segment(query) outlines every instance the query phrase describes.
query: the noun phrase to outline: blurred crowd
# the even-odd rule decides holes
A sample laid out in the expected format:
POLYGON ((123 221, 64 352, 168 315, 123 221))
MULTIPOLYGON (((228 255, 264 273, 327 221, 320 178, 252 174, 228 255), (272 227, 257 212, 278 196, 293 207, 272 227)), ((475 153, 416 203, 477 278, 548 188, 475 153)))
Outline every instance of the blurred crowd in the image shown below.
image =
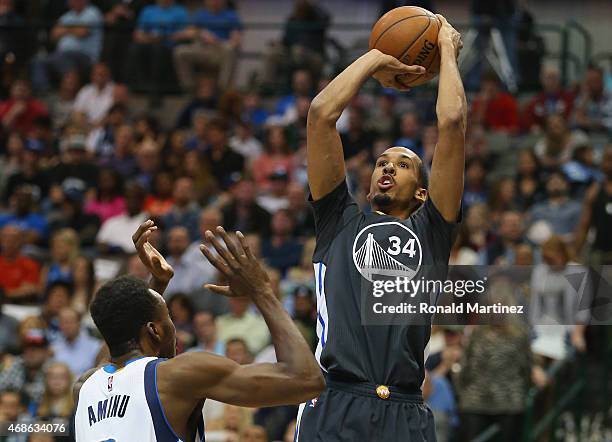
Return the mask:
MULTIPOLYGON (((244 232, 256 254, 266 263, 277 293, 313 348, 316 344, 316 299, 312 263, 314 220, 308 202, 305 156, 306 120, 311 99, 328 82, 323 44, 330 15, 307 0, 298 0, 280 38, 269 45, 254 83, 243 90, 233 81, 242 35, 242 16, 224 0, 194 1, 184 5, 173 1, 68 0, 65 8, 53 9, 55 1, 36 11, 36 2, 0 1, 0 54, 3 72, 0 111, 0 422, 68 418, 74 409, 71 388, 74 379, 106 358, 87 307, 100 284, 124 272, 149 279, 130 238, 142 221, 153 219, 159 227, 150 240, 174 268, 175 276, 164 295, 177 330, 179 352, 204 350, 227 356, 241 364, 276 360, 266 324, 247 300, 219 298, 201 286, 221 278, 198 250, 205 231, 219 225, 244 232), (161 82, 180 86, 181 106, 175 114, 141 106, 142 94, 161 82), (54 17, 41 50, 39 42, 10 31, 34 17, 54 17)), ((529 330, 508 326, 434 326, 424 394, 436 415, 440 441, 469 440, 495 422, 512 441, 531 385, 546 389, 548 365, 575 352, 590 352, 588 318, 578 312, 566 277, 574 265, 612 264, 612 91, 605 89, 604 70, 590 65, 578 82, 566 88, 556 67, 544 63, 536 93, 510 95, 495 75, 485 72, 470 100, 463 220, 451 257, 451 265, 532 265, 528 285, 534 314, 574 326, 529 330)), ((370 85, 356 98, 338 122, 345 153, 350 189, 363 210, 370 210, 366 199, 374 158, 390 145, 412 148, 429 166, 436 144, 435 95, 425 88, 404 94, 370 85)), ((205 401, 207 442, 292 442, 296 406, 251 410, 205 401)))

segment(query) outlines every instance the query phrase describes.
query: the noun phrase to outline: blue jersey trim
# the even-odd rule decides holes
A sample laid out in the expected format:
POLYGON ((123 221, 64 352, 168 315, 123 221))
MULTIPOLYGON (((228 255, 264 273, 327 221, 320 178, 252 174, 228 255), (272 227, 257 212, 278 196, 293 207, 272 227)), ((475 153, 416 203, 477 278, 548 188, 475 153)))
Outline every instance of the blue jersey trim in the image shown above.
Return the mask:
MULTIPOLYGON (((112 374, 118 371, 119 370, 114 364, 110 363, 106 365, 103 368, 104 371, 110 374, 112 374)), ((141 356, 128 360, 122 368, 124 368, 131 363, 141 359, 145 357, 146 356, 141 356)))
MULTIPOLYGON (((318 319, 322 326, 321 341, 322 346, 324 349, 326 344, 325 339, 325 332, 326 324, 319 311, 317 311, 317 315, 318 319)), ((323 295, 322 268, 322 263, 319 263, 318 270, 318 272, 319 294, 323 295)))
POLYGON ((157 367, 159 363, 165 360, 160 358, 148 362, 145 368, 144 381, 145 394, 147 402, 152 419, 154 427, 157 442, 176 442, 181 440, 176 434, 169 424, 160 401, 157 386, 157 367))

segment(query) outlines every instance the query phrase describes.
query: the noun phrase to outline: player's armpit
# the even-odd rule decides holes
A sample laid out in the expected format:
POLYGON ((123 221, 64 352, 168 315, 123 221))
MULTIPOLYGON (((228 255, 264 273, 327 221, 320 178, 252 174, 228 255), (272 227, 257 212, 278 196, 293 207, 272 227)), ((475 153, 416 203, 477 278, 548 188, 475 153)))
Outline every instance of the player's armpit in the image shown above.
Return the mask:
POLYGON ((158 384, 172 383, 166 391, 172 391, 179 397, 189 397, 194 401, 208 398, 233 405, 249 407, 259 407, 298 404, 317 396, 323 387, 321 376, 310 377, 305 373, 291 373, 284 363, 271 363, 240 365, 227 358, 205 352, 189 352, 158 365, 158 384))

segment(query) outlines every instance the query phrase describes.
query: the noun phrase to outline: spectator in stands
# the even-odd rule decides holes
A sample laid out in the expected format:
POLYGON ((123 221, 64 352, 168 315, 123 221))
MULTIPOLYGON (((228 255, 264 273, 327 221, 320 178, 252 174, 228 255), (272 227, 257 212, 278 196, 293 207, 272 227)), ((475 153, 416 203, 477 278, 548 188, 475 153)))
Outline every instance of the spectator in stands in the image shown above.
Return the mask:
POLYGON ((26 23, 21 15, 15 11, 13 0, 2 0, 0 3, 0 59, 4 66, 14 64, 20 69, 25 63, 30 47, 29 37, 27 32, 26 23))
POLYGON ((307 195, 303 186, 299 183, 294 181, 287 186, 287 199, 288 203, 287 207, 294 219, 294 223, 295 227, 293 233, 294 237, 303 238, 309 237, 314 235, 314 217, 312 209, 307 203, 307 195))
POLYGON ((2 228, 0 238, 0 288, 4 291, 5 299, 12 303, 19 303, 31 300, 40 291, 40 267, 37 262, 21 254, 23 239, 23 232, 18 226, 8 224, 2 228))
POLYGON ((170 171, 164 170, 157 172, 154 176, 154 185, 151 193, 148 194, 145 199, 143 208, 151 217, 164 217, 168 212, 174 203, 173 196, 174 178, 170 171))
POLYGON ((74 104, 74 112, 83 113, 89 123, 95 126, 101 124, 106 115, 113 103, 113 93, 115 85, 112 80, 109 67, 105 63, 99 62, 92 67, 91 74, 90 83, 81 88, 76 97, 74 104))
POLYGON ((252 168, 253 161, 261 155, 263 151, 262 144, 255 135, 253 125, 247 121, 240 121, 236 127, 235 134, 229 141, 229 146, 235 151, 240 154, 246 159, 248 163, 247 167, 252 168))
POLYGON ((312 77, 309 71, 302 69, 298 69, 292 74, 291 93, 280 98, 276 104, 274 114, 270 119, 275 123, 287 125, 296 121, 298 115, 297 108, 297 102, 299 97, 304 97, 312 99, 313 95, 313 82, 312 77))
POLYGON ((69 366, 61 362, 53 362, 46 368, 45 381, 45 389, 40 402, 37 407, 36 416, 39 420, 69 419, 72 415, 74 404, 72 389, 74 376, 69 366))
POLYGON ((612 94, 605 90, 603 78, 603 70, 595 66, 590 66, 586 72, 581 92, 577 99, 575 104, 574 121, 576 126, 588 132, 595 132, 612 133, 612 94))
POLYGON ((518 107, 515 99, 508 93, 502 91, 499 80, 495 74, 491 73, 483 76, 480 91, 472 104, 471 117, 472 123, 476 125, 482 125, 485 130, 513 134, 517 132, 519 128, 519 124, 518 107))
POLYGON ((134 156, 135 148, 134 130, 132 126, 128 124, 123 124, 114 130, 114 150, 110 156, 100 159, 99 163, 101 167, 105 167, 116 171, 125 179, 133 176, 136 172, 137 167, 136 160, 134 156))
POLYGON ((287 194, 289 178, 286 169, 280 168, 272 173, 269 178, 269 185, 266 191, 261 193, 257 198, 257 203, 269 213, 273 214, 280 209, 288 209, 288 201, 287 194))
POLYGON ((523 149, 518 156, 517 175, 515 176, 516 194, 516 202, 518 207, 523 211, 529 209, 535 203, 540 201, 544 196, 541 181, 541 168, 539 160, 532 149, 523 149))
POLYGON ((381 94, 381 95, 376 98, 376 107, 373 111, 369 119, 369 128, 375 132, 379 137, 392 137, 394 133, 399 125, 398 117, 396 111, 397 94, 395 90, 391 89, 384 89, 381 94))
POLYGON ((228 145, 228 127, 226 121, 219 119, 213 119, 208 125, 208 136, 209 148, 204 152, 203 156, 209 170, 216 179, 218 184, 222 188, 227 188, 228 178, 235 173, 242 173, 245 166, 244 157, 231 149, 228 145))
POLYGON ((246 428, 242 433, 241 437, 240 442, 269 442, 268 435, 266 430, 263 426, 259 425, 253 425, 246 428))
POLYGON ((210 118, 208 112, 204 111, 198 111, 193 114, 191 123, 193 135, 189 138, 185 144, 185 148, 188 150, 194 150, 200 153, 204 152, 208 147, 208 126, 210 118))
POLYGON ((260 131, 270 115, 267 109, 262 106, 260 95, 254 90, 250 90, 245 93, 242 102, 242 115, 241 120, 252 124, 257 135, 259 135, 260 131))
POLYGON ((5 140, 4 152, 2 156, 0 156, 0 195, 3 199, 3 202, 11 194, 6 192, 6 188, 9 178, 20 171, 21 166, 24 161, 25 141, 23 137, 16 131, 9 132, 5 140))
MULTIPOLYGON (((28 407, 30 400, 28 396, 25 392, 14 389, 7 389, 5 390, 0 390, 0 421, 5 422, 12 422, 20 424, 28 424, 32 422, 32 417, 28 411, 28 407)), ((11 435, 6 437, 6 442, 28 442, 32 440, 26 433, 14 433, 11 435)))
POLYGON ((595 233, 591 247, 589 259, 589 263, 594 265, 603 264, 612 264, 612 232, 609 227, 612 222, 612 212, 610 208, 612 205, 612 146, 608 146, 604 152, 601 164, 601 170, 604 176, 603 180, 599 183, 593 184, 589 189, 584 200, 580 222, 577 228, 575 245, 578 253, 580 253, 585 245, 589 231, 593 229, 595 233))
POLYGON ((486 175, 486 165, 485 160, 481 157, 475 156, 468 159, 466 163, 465 182, 465 189, 463 195, 463 206, 467 209, 473 205, 486 202, 487 195, 485 189, 486 185, 485 181, 486 175))
POLYGON ((159 146, 155 140, 147 137, 139 144, 136 153, 136 164, 137 168, 136 175, 136 181, 139 182, 144 189, 150 192, 152 189, 156 174, 158 173, 161 167, 161 158, 159 146))
POLYGON ((580 130, 571 130, 562 115, 556 114, 552 114, 546 120, 545 131, 543 135, 534 146, 534 150, 544 168, 556 168, 571 159, 574 149, 580 146, 589 144, 589 139, 587 135, 580 130))
POLYGON ((246 178, 240 178, 230 189, 231 198, 230 203, 223 208, 223 213, 224 227, 229 231, 235 231, 240 230, 243 234, 256 233, 266 238, 270 230, 270 214, 256 203, 256 191, 254 182, 246 178))
POLYGON ((541 68, 540 80, 542 91, 532 97, 525 107, 523 112, 521 124, 523 130, 538 133, 544 128, 547 117, 554 114, 561 114, 566 120, 570 117, 572 110, 574 98, 574 94, 562 88, 560 72, 556 66, 546 65, 541 68))
POLYGON ((423 150, 421 136, 421 129, 418 115, 414 112, 406 112, 401 117, 399 127, 399 138, 395 141, 394 145, 403 146, 409 148, 421 157, 423 154, 423 150))
POLYGON ((253 355, 244 339, 238 338, 230 338, 226 344, 225 353, 228 358, 241 365, 245 365, 249 364, 253 362, 253 355))
POLYGON ((99 167, 89 159, 87 154, 86 139, 81 135, 73 135, 64 139, 61 144, 62 155, 59 163, 49 170, 49 174, 53 184, 62 186, 68 182, 74 186, 76 182, 80 182, 86 190, 96 187, 99 167))
POLYGON ((200 111, 213 112, 217 109, 218 99, 218 93, 216 83, 214 78, 207 76, 201 76, 197 81, 197 85, 194 98, 186 104, 184 108, 179 113, 176 124, 176 128, 181 129, 185 129, 192 125, 193 119, 195 114, 200 111))
POLYGON ((513 179, 506 176, 500 178, 494 182, 488 196, 489 216, 494 226, 497 223, 504 212, 515 208, 516 192, 513 179))
POLYGON ((101 345, 100 341, 90 336, 86 330, 81 325, 81 318, 78 312, 70 307, 66 307, 58 313, 60 335, 54 341, 52 347, 55 359, 60 362, 67 364, 71 371, 75 376, 79 376, 87 370, 95 366, 95 361, 101 345))
POLYGON ((299 0, 294 3, 294 7, 285 24, 282 40, 278 42, 273 42, 266 54, 262 79, 263 86, 271 89, 279 85, 284 88, 292 72, 296 68, 305 69, 309 71, 313 78, 317 79, 321 75, 325 59, 325 52, 326 34, 331 20, 329 14, 311 0, 299 0))
POLYGON ((265 347, 268 343, 270 338, 269 333, 262 318, 258 315, 249 310, 249 300, 244 298, 230 298, 229 302, 230 308, 230 312, 217 318, 217 324, 218 338, 228 344, 231 339, 238 338, 243 340, 247 345, 250 352, 255 354, 265 347))
POLYGON ((64 281, 56 281, 46 287, 42 309, 39 319, 43 320, 47 333, 47 337, 50 342, 54 342, 61 334, 59 323, 59 315, 62 310, 69 307, 72 303, 73 287, 72 283, 64 281))
POLYGON ((54 129, 63 129, 69 123, 72 116, 75 99, 81 87, 81 82, 78 70, 69 70, 62 75, 57 92, 50 95, 46 102, 49 109, 49 113, 53 116, 52 120, 54 129))
POLYGON ((89 0, 68 0, 69 11, 61 16, 51 31, 51 40, 56 41, 56 48, 54 52, 34 60, 32 66, 32 81, 37 91, 48 92, 51 85, 50 75, 62 75, 69 70, 76 69, 83 73, 94 63, 98 60, 102 49, 103 27, 103 18, 101 12, 96 6, 89 4, 89 0))
POLYGON ((115 134, 119 128, 126 124, 128 115, 128 108, 123 103, 114 103, 108 110, 105 117, 101 120, 100 124, 92 129, 89 133, 87 139, 88 148, 93 155, 98 158, 108 157, 113 155, 115 148, 115 134))
POLYGON ((195 310, 190 298, 184 293, 174 293, 170 298, 167 303, 170 316, 175 326, 176 330, 177 347, 178 353, 182 353, 194 343, 194 338, 193 321, 195 310))
POLYGON ((344 155, 347 160, 351 160, 347 165, 348 169, 353 169, 364 162, 370 159, 370 151, 374 141, 375 134, 369 128, 366 123, 366 112, 362 105, 357 104, 350 107, 347 130, 341 133, 341 138, 344 149, 344 155))
POLYGON ((43 268, 42 277, 42 281, 45 286, 52 284, 59 281, 69 283, 73 283, 73 265, 75 260, 79 254, 79 241, 78 234, 72 229, 67 228, 58 230, 52 235, 50 249, 51 262, 43 268))
POLYGON ((195 72, 199 68, 205 68, 212 69, 218 72, 217 83, 221 89, 226 89, 231 85, 236 59, 236 53, 241 43, 242 36, 240 20, 236 11, 228 8, 226 0, 203 0, 203 7, 195 11, 190 18, 191 25, 180 33, 180 38, 190 43, 177 46, 174 50, 173 56, 178 78, 183 89, 187 91, 193 90, 196 84, 195 72))
POLYGON ((1 371, 3 356, 8 352, 12 352, 17 350, 18 342, 18 321, 12 316, 5 314, 3 307, 5 297, 0 290, 0 371, 1 371))
POLYGON ((132 42, 129 48, 126 69, 126 74, 131 86, 145 88, 149 91, 157 89, 162 85, 162 81, 172 77, 172 64, 171 60, 172 48, 180 36, 180 32, 188 22, 188 14, 185 8, 173 0, 157 0, 155 4, 144 7, 139 14, 132 42))
POLYGON ((532 226, 539 222, 543 222, 547 223, 555 234, 563 236, 566 241, 573 240, 573 234, 579 222, 581 211, 581 204, 569 198, 569 185, 565 176, 562 172, 557 171, 550 174, 546 181, 546 190, 547 198, 541 202, 534 205, 530 210, 527 216, 528 220, 528 225, 532 226))
POLYGON ((196 345, 187 351, 206 351, 223 356, 225 355, 225 344, 217 338, 216 320, 212 313, 208 311, 199 311, 194 314, 193 321, 193 329, 196 339, 196 345))
POLYGON ((199 228, 198 228, 200 212, 200 208, 195 200, 195 196, 193 179, 189 177, 184 176, 179 178, 174 182, 173 197, 173 204, 164 216, 163 221, 164 228, 167 229, 180 225, 186 227, 189 233, 190 241, 195 240, 199 235, 199 228))
POLYGON ((210 170, 206 160, 196 151, 190 151, 185 153, 181 172, 193 180, 195 197, 196 201, 201 205, 205 205, 217 198, 219 191, 219 187, 215 178, 210 170))
POLYGON ((53 232, 63 228, 70 228, 76 231, 79 237, 79 241, 82 248, 90 248, 94 245, 96 236, 101 223, 97 215, 87 214, 83 212, 83 206, 85 195, 85 185, 80 181, 67 180, 59 190, 60 206, 57 214, 49 215, 50 230, 53 232))
POLYGON ((48 224, 45 217, 35 211, 35 205, 39 197, 36 193, 36 189, 26 184, 16 189, 10 201, 11 211, 8 213, 0 216, 0 228, 9 224, 17 226, 22 230, 24 244, 33 245, 39 244, 46 239, 48 232, 48 224))
POLYGON ((98 175, 98 183, 94 191, 94 196, 85 203, 84 213, 94 215, 98 217, 102 223, 110 218, 124 213, 126 209, 126 202, 123 193, 123 184, 122 179, 118 172, 110 168, 101 168, 98 175))
POLYGON ((96 282, 94 266, 92 260, 84 256, 80 256, 74 260, 72 273, 73 275, 73 292, 72 307, 82 315, 88 314, 88 310, 89 304, 93 296, 96 282))
POLYGON ((0 391, 11 389, 15 391, 22 391, 26 393, 32 402, 38 403, 42 397, 44 391, 46 363, 50 360, 51 354, 49 348, 49 343, 43 329, 29 329, 22 338, 22 345, 23 351, 22 355, 14 357, 11 364, 3 369, 0 373, 0 391))
POLYGON ((201 210, 198 215, 197 222, 197 235, 190 237, 193 241, 185 251, 184 258, 186 262, 201 262, 200 270, 202 275, 202 280, 209 282, 217 280, 217 270, 208 260, 204 259, 200 250, 200 245, 205 243, 205 233, 207 230, 214 231, 217 226, 223 226, 223 215, 219 208, 212 205, 201 210))
POLYGON ((143 222, 147 219, 147 215, 143 210, 143 204, 145 193, 144 189, 139 183, 131 182, 126 185, 125 192, 127 211, 125 214, 115 216, 103 223, 96 237, 96 242, 101 253, 132 253, 135 251, 131 236, 143 222))
POLYGON ((522 214, 515 211, 507 211, 502 214, 499 226, 499 237, 489 245, 484 252, 482 258, 482 263, 489 265, 512 264, 515 260, 515 247, 523 241, 524 229, 524 223, 522 214))
POLYGON ((289 179, 291 179, 294 167, 294 157, 290 151, 287 141, 285 130, 282 126, 277 125, 269 127, 267 134, 267 141, 264 146, 265 152, 253 161, 252 170, 253 168, 253 176, 258 189, 261 191, 269 190, 271 186, 270 178, 274 172, 281 169, 285 171, 289 179))
POLYGON ((150 1, 148 0, 132 0, 128 1, 118 0, 112 0, 105 2, 107 8, 104 12, 104 18, 105 30, 102 59, 110 67, 113 77, 120 81, 124 81, 127 79, 124 70, 127 53, 137 19, 141 11, 150 1))
POLYGON ((32 96, 29 82, 24 79, 18 79, 12 83, 10 90, 10 96, 7 100, 0 102, 0 120, 3 131, 11 131, 16 130, 24 136, 28 135, 32 128, 34 120, 40 116, 47 115, 47 108, 41 101, 32 96))
POLYGON ((281 272, 281 276, 284 276, 288 269, 299 264, 301 260, 302 246, 292 235, 294 228, 294 222, 291 213, 286 209, 280 209, 272 216, 271 225, 271 235, 269 239, 265 239, 262 243, 262 254, 267 264, 281 272))
POLYGON ((584 195, 589 186, 595 182, 601 181, 602 177, 601 171, 596 167, 594 156, 594 149, 589 145, 583 145, 576 148, 573 153, 571 160, 561 166, 561 169, 570 184, 571 189, 570 194, 575 197, 584 195))
POLYGON ((205 279, 207 275, 207 268, 205 271, 204 259, 191 260, 187 260, 186 252, 190 244, 190 238, 188 229, 181 225, 177 225, 168 231, 167 241, 168 255, 166 259, 173 268, 175 277, 170 282, 164 294, 171 295, 178 292, 189 293, 201 287, 205 283, 210 282, 205 279))

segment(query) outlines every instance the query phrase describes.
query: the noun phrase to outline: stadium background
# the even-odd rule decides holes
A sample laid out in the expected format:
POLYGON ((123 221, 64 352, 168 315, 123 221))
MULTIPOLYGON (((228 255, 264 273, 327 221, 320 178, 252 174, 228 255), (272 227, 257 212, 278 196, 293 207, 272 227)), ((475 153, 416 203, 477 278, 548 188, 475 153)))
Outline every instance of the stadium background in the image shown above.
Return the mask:
MULTIPOLYGON (((314 2, 247 0, 231 2, 229 13, 224 1, 30 1, 0 0, 0 121, 0 229, 0 420, 25 422, 69 417, 72 411, 71 383, 80 373, 100 362, 100 342, 86 307, 99 283, 124 272, 149 277, 133 254, 131 235, 139 223, 151 216, 161 227, 153 241, 175 268, 176 277, 166 293, 182 350, 208 349, 243 363, 275 359, 264 322, 245 302, 221 300, 199 287, 217 277, 196 250, 203 230, 219 224, 246 232, 277 284, 277 293, 314 346, 316 307, 311 264, 313 222, 306 200, 304 153, 305 118, 311 98, 327 79, 365 50, 369 29, 382 10, 400 2, 335 0, 314 2), (193 19, 205 44, 188 43, 196 34, 183 31, 193 19)), ((463 226, 450 261, 455 264, 532 265, 540 272, 561 275, 569 262, 610 264, 612 249, 609 236, 610 198, 598 192, 599 183, 612 181, 612 164, 602 164, 612 132, 612 32, 609 27, 612 5, 609 1, 437 1, 420 3, 445 16, 463 32, 479 30, 479 45, 489 30, 475 25, 489 22, 499 29, 520 79, 518 91, 510 93, 485 64, 464 74, 470 106, 463 226)), ((531 342, 504 330, 455 326, 434 327, 425 394, 437 418, 439 440, 611 440, 608 377, 612 346, 609 327, 586 327, 578 325, 539 342, 533 334, 531 342)), ((363 208, 373 154, 388 145, 405 145, 430 160, 435 142, 435 83, 402 95, 382 89, 371 80, 339 121, 352 190, 363 208)), ((295 407, 250 410, 207 404, 207 441, 291 441, 295 407)), ((40 437, 0 436, 0 440, 54 440, 40 437)), ((482 62, 484 51, 470 48, 482 62)))

